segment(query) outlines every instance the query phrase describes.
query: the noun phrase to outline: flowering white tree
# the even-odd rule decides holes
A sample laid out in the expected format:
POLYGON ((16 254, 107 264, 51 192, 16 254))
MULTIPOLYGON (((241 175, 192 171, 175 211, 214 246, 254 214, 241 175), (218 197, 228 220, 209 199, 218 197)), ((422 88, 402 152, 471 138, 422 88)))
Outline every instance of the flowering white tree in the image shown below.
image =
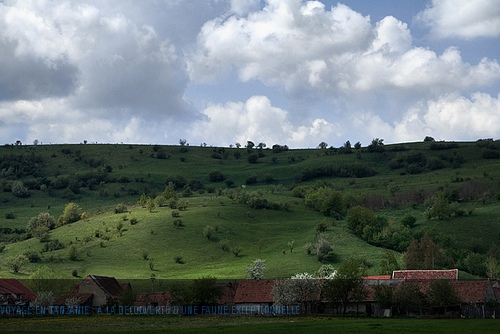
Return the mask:
POLYGON ((264 262, 266 261, 260 259, 256 259, 255 261, 254 259, 252 266, 246 268, 247 274, 249 278, 250 279, 254 279, 258 280, 260 279, 264 279, 264 271, 266 267, 264 262))
POLYGON ((312 303, 319 300, 321 285, 321 280, 308 273, 301 273, 293 276, 289 279, 281 280, 277 281, 273 287, 272 292, 275 305, 285 305, 302 304, 302 312, 306 314, 309 307, 311 307, 312 303))

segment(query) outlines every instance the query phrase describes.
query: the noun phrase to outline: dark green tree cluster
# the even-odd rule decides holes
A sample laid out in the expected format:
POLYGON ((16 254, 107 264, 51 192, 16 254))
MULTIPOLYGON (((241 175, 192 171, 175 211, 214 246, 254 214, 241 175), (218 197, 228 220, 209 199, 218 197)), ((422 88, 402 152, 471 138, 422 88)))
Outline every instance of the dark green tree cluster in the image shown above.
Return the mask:
POLYGON ((364 265, 364 261, 358 258, 350 258, 339 266, 333 279, 324 280, 323 291, 324 297, 336 306, 341 306, 341 311, 342 315, 345 315, 348 304, 352 302, 365 300, 367 293, 367 291, 363 283, 363 278, 366 270, 364 265))
POLYGON ((317 178, 322 177, 330 177, 353 178, 361 178, 373 176, 376 174, 376 171, 369 165, 358 162, 348 163, 341 165, 335 166, 331 164, 324 165, 316 168, 307 168, 297 174, 296 174, 294 178, 295 182, 303 182, 317 178))
POLYGON ((345 205, 344 207, 343 197, 341 193, 332 189, 328 187, 321 187, 317 188, 311 188, 307 189, 304 195, 304 202, 306 206, 312 209, 321 213, 326 216, 339 218, 343 216, 345 211, 345 205))
POLYGON ((207 276, 191 281, 180 281, 173 283, 170 289, 170 293, 172 297, 172 303, 175 305, 212 305, 217 304, 223 293, 222 286, 217 283, 217 279, 211 276, 207 276))

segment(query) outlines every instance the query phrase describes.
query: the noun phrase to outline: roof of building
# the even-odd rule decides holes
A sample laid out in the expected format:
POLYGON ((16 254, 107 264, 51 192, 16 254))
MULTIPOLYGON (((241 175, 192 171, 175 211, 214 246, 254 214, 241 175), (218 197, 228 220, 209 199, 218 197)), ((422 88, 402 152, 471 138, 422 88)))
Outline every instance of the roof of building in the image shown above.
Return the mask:
POLYGON ((38 297, 33 292, 16 279, 0 279, 0 293, 9 295, 10 294, 14 294, 23 296, 20 298, 26 299, 32 301, 38 297))
POLYGON ((365 280, 372 280, 376 281, 381 280, 389 280, 391 279, 391 275, 377 275, 373 276, 366 276, 362 278, 365 280))
POLYGON ((238 283, 234 297, 234 303, 273 303, 272 289, 275 283, 275 280, 243 280, 238 283))
POLYGON ((94 282, 107 296, 115 299, 119 299, 121 294, 123 290, 123 286, 113 277, 101 276, 92 275, 88 275, 84 280, 90 280, 94 282))
POLYGON ((393 271, 392 278, 393 279, 419 280, 429 280, 445 278, 447 279, 458 280, 458 269, 452 269, 450 270, 403 270, 393 271))
POLYGON ((161 293, 149 292, 151 293, 143 293, 138 295, 135 302, 134 301, 134 306, 148 306, 152 304, 153 303, 157 303, 159 307, 160 306, 165 306, 169 304, 171 300, 171 296, 170 294, 165 292, 161 293))
POLYGON ((451 282, 456 291, 459 295, 462 303, 479 303, 488 302, 484 299, 486 298, 486 294, 489 284, 488 280, 471 281, 466 280, 462 281, 457 281, 451 282))

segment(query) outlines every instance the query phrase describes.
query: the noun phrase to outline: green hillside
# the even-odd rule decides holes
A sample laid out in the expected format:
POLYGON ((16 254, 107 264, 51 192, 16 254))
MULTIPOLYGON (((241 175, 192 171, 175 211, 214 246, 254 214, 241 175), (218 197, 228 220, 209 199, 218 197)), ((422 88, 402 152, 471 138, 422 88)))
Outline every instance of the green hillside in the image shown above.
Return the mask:
POLYGON ((84 276, 88 274, 107 275, 122 278, 148 278, 152 274, 161 278, 192 278, 210 275, 220 278, 245 278, 245 268, 258 258, 266 261, 265 277, 286 277, 301 272, 316 272, 321 265, 313 246, 309 255, 304 245, 314 245, 319 230, 334 250, 322 260, 335 266, 350 256, 363 257, 369 274, 381 274, 380 261, 388 255, 383 250, 389 247, 403 267, 402 253, 413 238, 420 240, 427 232, 441 249, 443 260, 435 266, 456 267, 475 275, 486 276, 493 257, 498 264, 500 237, 500 182, 500 142, 491 140, 472 142, 425 142, 388 145, 375 141, 370 146, 354 148, 347 144, 340 148, 291 150, 284 146, 275 145, 271 148, 225 148, 182 146, 95 144, 19 146, 6 145, 0 148, 0 250, 0 277, 27 277, 38 268, 46 266, 63 277, 84 276), (349 210, 360 206, 373 213, 379 219, 357 232, 349 228, 349 210), (55 220, 49 231, 29 230, 28 221, 46 211, 55 220), (70 224, 60 217, 69 203, 76 203, 81 219, 70 224), (439 196, 445 199, 446 209, 441 217, 430 212, 439 196), (10 264, 21 253, 31 260, 15 273, 10 264), (142 194, 155 203, 154 209, 137 204, 142 194), (410 215, 415 221, 409 228, 401 222, 410 215), (164 192, 169 185, 175 188, 175 194, 164 192))

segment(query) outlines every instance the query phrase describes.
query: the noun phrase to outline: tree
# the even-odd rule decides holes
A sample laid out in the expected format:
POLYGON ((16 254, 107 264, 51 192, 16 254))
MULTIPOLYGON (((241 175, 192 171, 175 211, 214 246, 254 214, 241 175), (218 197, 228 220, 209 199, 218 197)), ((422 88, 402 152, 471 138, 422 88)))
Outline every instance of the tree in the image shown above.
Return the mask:
POLYGON ((68 254, 69 260, 73 261, 77 261, 79 257, 79 253, 77 248, 74 244, 70 246, 68 250, 68 254))
POLYGON ((33 301, 31 305, 36 307, 37 306, 44 306, 48 307, 49 306, 54 305, 56 298, 53 291, 39 291, 37 294, 37 298, 33 301))
POLYGON ((30 218, 26 228, 27 232, 31 234, 36 237, 40 237, 42 236, 55 227, 55 221, 53 217, 49 213, 45 212, 41 212, 35 217, 30 218))
POLYGON ((363 282, 363 277, 365 272, 365 268, 362 260, 358 258, 351 258, 340 265, 333 279, 324 281, 324 288, 325 298, 332 303, 342 305, 342 315, 345 315, 348 303, 355 301, 362 301, 366 296, 366 291, 363 282))
POLYGON ((66 205, 62 215, 58 218, 58 224, 60 225, 69 224, 80 220, 82 215, 81 208, 75 203, 71 202, 66 205))
POLYGON ((21 198, 25 198, 30 196, 30 193, 27 187, 25 187, 22 181, 13 181, 11 187, 12 194, 17 197, 21 198))
POLYGON ((222 286, 217 284, 217 278, 212 276, 204 276, 204 277, 197 279, 193 281, 192 289, 193 293, 193 302, 199 305, 208 305, 217 304, 218 300, 219 300, 223 293, 222 286))
POLYGON ((394 304, 399 313, 402 314, 408 315, 409 312, 414 312, 418 311, 421 307, 422 303, 422 296, 419 289, 417 285, 410 281, 407 281, 401 284, 399 288, 394 291, 394 304))
POLYGON ((382 258, 380 262, 381 274, 386 275, 392 274, 392 272, 396 270, 400 270, 401 268, 394 254, 394 252, 392 252, 386 249, 384 249, 382 254, 382 258))
POLYGON ((19 273, 19 272, 23 266, 27 264, 29 262, 28 258, 24 255, 17 255, 17 256, 9 258, 6 260, 6 264, 13 272, 14 273, 19 273))
POLYGON ((225 176, 219 171, 213 171, 209 173, 209 178, 210 182, 221 182, 225 180, 225 176))
POLYGON ((204 228, 203 233, 203 234, 209 241, 213 235, 215 232, 215 231, 214 227, 208 225, 204 228))
POLYGON ((54 271, 45 265, 43 265, 35 270, 29 275, 29 279, 27 282, 27 286, 33 291, 37 293, 38 296, 40 292, 45 292, 49 291, 57 293, 63 293, 67 288, 67 281, 63 280, 63 274, 54 271))
POLYGON ((377 152, 379 153, 384 151, 384 148, 383 139, 375 138, 375 140, 374 138, 369 146, 368 144, 368 152, 377 152))
POLYGON ((301 274, 297 274, 288 279, 275 281, 275 283, 272 289, 273 300, 275 305, 291 305, 299 303, 303 305, 302 309, 305 314, 313 302, 319 300, 321 285, 321 281, 310 274, 306 273, 301 274))
POLYGON ((316 252, 317 259, 321 262, 325 256, 333 250, 332 246, 330 244, 324 235, 325 234, 318 234, 316 238, 314 245, 316 252))
POLYGON ((320 212, 326 216, 333 217, 339 217, 343 215, 344 209, 344 203, 342 193, 338 191, 331 191, 323 201, 320 205, 320 212))
POLYGON ((434 269, 443 265, 445 258, 439 246, 434 243, 430 235, 426 233, 423 238, 419 241, 413 238, 403 257, 407 269, 418 269, 423 270, 434 269))
POLYGON ((140 197, 140 199, 138 201, 138 205, 142 206, 144 208, 146 207, 147 199, 147 197, 145 193, 143 193, 140 197))
POLYGON ((153 199, 149 197, 148 198, 146 202, 146 207, 149 212, 152 212, 155 208, 156 206, 153 199))
POLYGON ((394 299, 394 288, 390 285, 380 284, 374 286, 374 296, 375 300, 381 307, 385 309, 389 309, 393 305, 394 299))
POLYGON ((264 271, 266 267, 264 262, 266 261, 260 259, 256 259, 255 261, 254 259, 252 266, 246 268, 246 271, 249 279, 259 280, 260 279, 264 279, 264 271))
POLYGON ((401 223, 405 226, 409 228, 413 228, 416 223, 416 218, 410 214, 407 214, 401 221, 401 223))
POLYGON ((327 149, 328 145, 327 143, 323 141, 324 142, 321 142, 318 146, 319 149, 327 149))
POLYGON ((486 261, 485 264, 487 277, 490 279, 494 279, 498 278, 499 270, 499 264, 496 255, 490 251, 489 251, 486 257, 486 261))
POLYGON ((250 150, 251 149, 253 149, 255 145, 252 141, 247 141, 247 143, 246 148, 250 150))
POLYGON ((352 147, 350 141, 346 141, 342 147, 340 147, 339 152, 342 154, 351 154, 352 152, 352 147))
POLYGON ((253 153, 251 154, 247 157, 247 161, 250 163, 257 163, 259 158, 259 155, 257 153, 253 153))
POLYGON ((435 217, 436 217, 440 220, 442 220, 446 217, 447 217, 451 216, 451 212, 452 213, 448 199, 443 192, 438 192, 434 197, 434 202, 431 208, 429 209, 427 218, 430 220, 431 219, 435 217))
POLYGON ((376 217, 373 211, 369 209, 362 206, 356 206, 348 210, 346 218, 347 223, 347 227, 353 231, 356 236, 361 237, 363 236, 363 233, 366 226, 372 225, 376 222, 376 217))
POLYGON ((460 297, 455 289, 449 279, 439 279, 431 281, 429 288, 426 293, 431 306, 442 308, 444 308, 444 315, 448 306, 455 306, 460 304, 460 297))

